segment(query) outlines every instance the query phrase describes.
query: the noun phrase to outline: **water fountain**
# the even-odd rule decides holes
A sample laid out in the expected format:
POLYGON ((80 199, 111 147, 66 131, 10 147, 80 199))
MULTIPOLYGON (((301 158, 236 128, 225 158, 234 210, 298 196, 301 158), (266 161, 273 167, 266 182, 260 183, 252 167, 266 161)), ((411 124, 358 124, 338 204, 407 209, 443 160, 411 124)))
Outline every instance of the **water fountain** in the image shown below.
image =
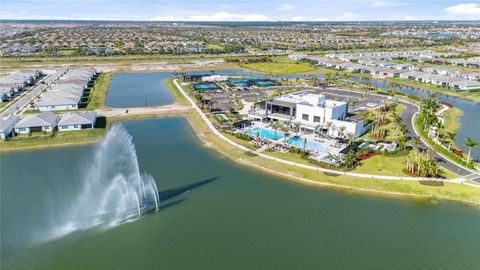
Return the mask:
POLYGON ((154 178, 147 174, 141 174, 139 168, 137 157, 132 138, 122 126, 118 124, 113 126, 106 137, 98 146, 91 160, 86 165, 83 186, 79 193, 78 197, 73 200, 66 217, 62 218, 61 225, 56 228, 54 233, 57 237, 78 230, 83 230, 93 227, 110 227, 139 217, 145 213, 159 210, 159 199, 158 190, 154 178))

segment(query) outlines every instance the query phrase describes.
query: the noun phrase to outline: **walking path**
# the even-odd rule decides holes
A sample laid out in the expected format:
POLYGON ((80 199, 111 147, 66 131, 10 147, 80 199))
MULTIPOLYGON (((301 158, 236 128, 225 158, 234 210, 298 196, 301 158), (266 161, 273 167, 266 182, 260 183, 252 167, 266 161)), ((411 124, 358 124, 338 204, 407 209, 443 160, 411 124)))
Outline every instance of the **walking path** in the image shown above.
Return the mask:
POLYGON ((187 106, 175 104, 160 106, 150 107, 143 107, 121 108, 115 108, 99 110, 96 110, 97 114, 103 116, 109 117, 116 116, 139 115, 163 114, 167 114, 187 112, 191 108, 187 106))
MULTIPOLYGON (((417 177, 406 177, 392 176, 369 174, 365 174, 339 171, 317 167, 304 164, 301 164, 286 160, 277 158, 261 153, 259 153, 244 146, 236 143, 227 138, 221 133, 216 129, 203 112, 196 104, 188 95, 179 84, 177 80, 174 80, 174 83, 179 90, 182 94, 190 103, 193 109, 196 110, 212 132, 222 140, 239 149, 248 152, 253 153, 259 156, 259 157, 275 161, 281 163, 321 172, 338 175, 343 175, 362 178, 380 179, 384 180, 405 181, 436 181, 454 183, 464 183, 457 180, 452 180, 435 178, 417 177)), ((480 188, 480 186, 472 185, 473 187, 480 188)))

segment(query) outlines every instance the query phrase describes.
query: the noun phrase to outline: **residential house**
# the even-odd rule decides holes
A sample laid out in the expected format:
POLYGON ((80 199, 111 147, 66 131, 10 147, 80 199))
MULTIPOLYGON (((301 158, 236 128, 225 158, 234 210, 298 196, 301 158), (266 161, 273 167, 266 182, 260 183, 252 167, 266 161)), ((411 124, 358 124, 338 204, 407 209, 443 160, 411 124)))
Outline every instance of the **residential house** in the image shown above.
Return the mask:
POLYGON ((0 139, 4 140, 12 134, 13 129, 19 118, 17 115, 12 114, 10 115, 2 116, 0 119, 0 139))
POLYGON ((49 132, 53 131, 57 126, 59 119, 58 115, 52 112, 44 112, 37 114, 33 114, 22 116, 22 118, 14 125, 14 129, 16 133, 21 134, 25 134, 33 132, 43 132, 41 131, 49 132))
POLYGON ((94 128, 97 116, 95 112, 89 111, 84 112, 75 112, 62 114, 59 122, 58 123, 58 131, 73 131, 77 130, 90 129, 94 128))

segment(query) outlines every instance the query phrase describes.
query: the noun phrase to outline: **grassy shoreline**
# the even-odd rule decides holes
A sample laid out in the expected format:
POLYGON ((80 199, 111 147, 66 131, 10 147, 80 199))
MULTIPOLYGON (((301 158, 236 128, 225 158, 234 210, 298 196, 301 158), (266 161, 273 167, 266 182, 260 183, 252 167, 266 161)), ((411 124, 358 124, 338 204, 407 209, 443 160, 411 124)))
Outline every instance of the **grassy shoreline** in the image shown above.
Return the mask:
MULTIPOLYGON (((283 164, 273 161, 246 154, 245 152, 227 143, 214 134, 210 130, 198 113, 193 110, 186 113, 140 115, 132 115, 124 117, 112 117, 108 119, 103 133, 75 143, 67 143, 59 141, 44 145, 38 145, 34 147, 21 147, 13 150, 37 149, 49 147, 68 146, 97 142, 105 135, 112 123, 119 121, 152 118, 175 117, 182 117, 186 118, 198 137, 206 147, 210 148, 237 163, 252 169, 258 169, 299 183, 344 191, 355 192, 372 195, 418 198, 424 200, 443 200, 459 202, 466 204, 480 206, 480 190, 470 187, 462 185, 447 183, 443 183, 440 185, 432 185, 432 183, 422 183, 415 181, 390 181, 366 178, 360 178, 345 176, 328 175, 324 173, 283 164)), ((183 96, 173 84, 171 79, 166 81, 167 85, 175 99, 176 102, 185 104, 187 102, 183 96)), ((0 146, 0 149, 3 153, 4 148, 0 146)))
POLYGON ((470 187, 462 185, 448 183, 444 183, 440 186, 432 185, 415 181, 390 181, 366 178, 360 178, 345 176, 334 176, 290 165, 283 164, 273 161, 250 155, 246 155, 245 152, 225 142, 211 132, 197 113, 192 112, 185 116, 197 135, 203 142, 207 148, 208 147, 232 160, 248 167, 261 170, 290 179, 299 183, 330 188, 339 190, 390 196, 412 197, 430 200, 443 200, 460 202, 466 204, 480 206, 480 190, 470 187))

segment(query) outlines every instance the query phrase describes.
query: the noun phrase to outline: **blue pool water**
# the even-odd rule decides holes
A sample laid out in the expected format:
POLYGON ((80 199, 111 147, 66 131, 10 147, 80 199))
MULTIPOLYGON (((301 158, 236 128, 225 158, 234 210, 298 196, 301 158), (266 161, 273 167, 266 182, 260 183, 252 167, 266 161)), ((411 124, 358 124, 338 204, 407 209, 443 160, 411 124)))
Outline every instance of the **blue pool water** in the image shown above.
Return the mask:
POLYGON ((254 137, 258 136, 257 135, 257 133, 259 137, 264 139, 275 140, 281 139, 285 136, 281 132, 277 131, 275 137, 275 131, 270 129, 262 128, 256 127, 258 128, 249 129, 244 132, 244 133, 254 137))
MULTIPOLYGON (((306 150, 313 151, 318 151, 327 153, 328 151, 328 149, 322 145, 318 143, 313 141, 307 140, 305 147, 306 150)), ((293 137, 287 140, 288 145, 289 144, 296 147, 301 148, 303 149, 304 145, 304 139, 299 137, 293 137)))

